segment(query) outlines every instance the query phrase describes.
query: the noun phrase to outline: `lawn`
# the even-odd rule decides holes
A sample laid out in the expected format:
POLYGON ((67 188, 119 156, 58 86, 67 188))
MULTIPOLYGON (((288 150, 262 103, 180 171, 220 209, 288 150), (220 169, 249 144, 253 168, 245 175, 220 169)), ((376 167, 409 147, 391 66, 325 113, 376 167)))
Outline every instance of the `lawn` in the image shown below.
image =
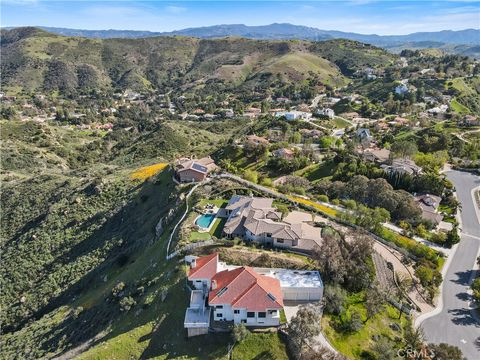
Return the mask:
POLYGON ((211 237, 209 232, 204 232, 192 231, 190 234, 190 241, 193 242, 197 242, 209 240, 211 237))
POLYGON ((217 238, 221 238, 222 236, 223 228, 227 220, 226 218, 217 218, 214 223, 212 227, 209 232, 209 234, 217 238))
POLYGON ((278 333, 265 333, 255 334, 251 333, 245 340, 234 347, 232 354, 232 359, 239 360, 250 360, 254 359, 263 360, 289 360, 286 351, 286 347, 278 333))
POLYGON ((304 177, 310 181, 313 182, 317 181, 321 179, 330 177, 333 173, 335 169, 335 163, 331 162, 326 162, 326 161, 319 164, 315 164, 307 167, 297 172, 295 175, 304 177))
POLYGON ((362 294, 353 294, 348 297, 345 316, 350 316, 351 311, 356 311, 360 313, 364 323, 362 329, 354 333, 343 333, 336 330, 334 324, 339 320, 340 316, 324 315, 322 321, 323 332, 333 347, 343 354, 350 358, 357 359, 361 359, 364 351, 369 349, 374 343, 373 336, 378 335, 384 336, 397 343, 396 338, 402 336, 402 332, 393 330, 390 326, 394 323, 401 326, 404 330, 409 323, 404 314, 399 321, 399 311, 392 306, 387 305, 384 311, 380 312, 372 318, 366 321, 366 309, 362 294))
POLYGON ((337 117, 336 117, 330 122, 332 122, 335 128, 347 128, 353 125, 349 122, 341 118, 337 117))
POLYGON ((221 199, 203 199, 198 202, 197 206, 200 207, 204 206, 208 204, 213 204, 216 206, 220 208, 225 208, 228 203, 229 200, 221 199))
POLYGON ((461 104, 455 99, 453 99, 450 103, 451 108, 456 112, 460 114, 469 114, 470 112, 470 110, 465 106, 461 104))

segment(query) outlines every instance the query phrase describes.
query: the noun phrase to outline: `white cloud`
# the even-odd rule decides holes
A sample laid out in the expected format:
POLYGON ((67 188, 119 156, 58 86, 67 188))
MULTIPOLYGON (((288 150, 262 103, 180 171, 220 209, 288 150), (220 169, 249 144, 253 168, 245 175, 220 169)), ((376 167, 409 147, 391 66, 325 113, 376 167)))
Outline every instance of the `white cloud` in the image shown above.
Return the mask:
POLYGON ((178 6, 170 5, 168 6, 166 6, 165 9, 168 12, 174 14, 179 14, 184 12, 188 9, 187 8, 178 6))

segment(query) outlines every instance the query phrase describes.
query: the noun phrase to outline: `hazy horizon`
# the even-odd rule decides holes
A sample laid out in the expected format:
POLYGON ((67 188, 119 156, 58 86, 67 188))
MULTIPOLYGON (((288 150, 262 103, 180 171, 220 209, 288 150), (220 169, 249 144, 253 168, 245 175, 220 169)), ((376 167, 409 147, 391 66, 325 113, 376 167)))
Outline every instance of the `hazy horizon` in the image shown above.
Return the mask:
POLYGON ((2 4, 1 21, 3 27, 38 26, 90 30, 113 30, 167 32, 188 28, 205 27, 217 25, 243 24, 249 26, 260 26, 275 23, 286 23, 317 28, 323 30, 331 30, 364 34, 391 35, 403 35, 419 32, 432 32, 446 30, 478 29, 480 22, 480 1, 463 0, 447 1, 379 1, 366 0, 297 2, 273 1, 252 2, 248 1, 213 1, 208 2, 198 1, 57 1, 35 0, 3 0, 2 4))

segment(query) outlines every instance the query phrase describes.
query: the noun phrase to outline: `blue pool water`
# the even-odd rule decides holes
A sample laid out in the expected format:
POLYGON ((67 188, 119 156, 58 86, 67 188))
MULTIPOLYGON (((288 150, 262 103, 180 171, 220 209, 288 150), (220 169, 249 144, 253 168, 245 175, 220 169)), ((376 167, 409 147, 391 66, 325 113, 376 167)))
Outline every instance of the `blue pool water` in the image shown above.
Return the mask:
POLYGON ((206 229, 207 228, 208 228, 213 221, 215 217, 215 214, 202 214, 195 222, 196 224, 201 227, 206 229))

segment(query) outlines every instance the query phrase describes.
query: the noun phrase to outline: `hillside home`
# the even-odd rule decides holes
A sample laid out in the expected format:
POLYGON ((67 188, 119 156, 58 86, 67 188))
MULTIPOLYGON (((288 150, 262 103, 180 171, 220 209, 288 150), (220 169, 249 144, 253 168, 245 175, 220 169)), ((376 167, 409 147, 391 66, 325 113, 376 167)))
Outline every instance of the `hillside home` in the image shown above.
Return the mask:
POLYGON ((218 168, 210 157, 203 157, 205 158, 197 159, 183 158, 176 161, 175 167, 175 177, 178 181, 183 183, 188 182, 198 182, 202 181, 207 177, 208 173, 212 172, 218 168))
POLYGON ((251 119, 253 119, 261 115, 261 109, 257 108, 249 107, 251 108, 246 109, 243 114, 243 117, 251 119))
POLYGON ((445 104, 442 104, 442 105, 429 109, 426 111, 430 114, 437 115, 446 113, 449 107, 445 104))
POLYGON ((279 248, 285 248, 303 252, 309 252, 317 247, 321 246, 322 241, 321 232, 321 228, 314 226, 317 219, 311 214, 298 211, 294 211, 290 213, 282 220, 282 215, 277 209, 273 207, 273 199, 267 198, 240 196, 235 195, 231 198, 225 209, 227 218, 223 231, 224 236, 229 239, 237 237, 248 241, 252 241, 279 248))
POLYGON ((280 325, 280 313, 283 309, 283 300, 321 301, 323 294, 323 285, 320 275, 317 271, 303 271, 269 268, 256 268, 228 265, 219 261, 218 253, 201 257, 189 256, 185 258, 190 267, 187 278, 192 287, 189 307, 186 311, 184 325, 187 330, 189 337, 207 333, 211 329, 242 323, 252 327, 275 327, 280 325))
POLYGON ((286 148, 281 148, 274 151, 273 154, 276 157, 285 159, 290 160, 294 158, 294 151, 290 149, 286 148))
POLYGON ((476 116, 470 115, 465 115, 463 119, 461 120, 461 124, 465 126, 480 126, 480 118, 476 116))
POLYGON ((248 135, 246 139, 248 141, 246 142, 252 143, 256 145, 260 145, 261 144, 265 145, 269 145, 270 143, 266 138, 254 135, 248 135))
POLYGON ((375 148, 371 149, 367 149, 363 152, 363 156, 365 160, 381 164, 386 162, 389 160, 390 156, 390 150, 384 148, 382 149, 375 148))
POLYGON ((337 97, 325 97, 322 102, 323 104, 328 106, 332 106, 339 102, 341 99, 337 97))
POLYGON ((349 112, 345 113, 342 113, 341 116, 349 120, 353 120, 354 118, 358 118, 359 116, 360 115, 356 112, 349 112))
POLYGON ((438 212, 438 208, 441 201, 441 197, 433 195, 425 194, 421 194, 423 195, 418 195, 414 197, 416 202, 420 207, 422 211, 422 218, 426 220, 431 221, 436 227, 443 219, 443 215, 438 212))
POLYGON ((373 140, 373 138, 371 134, 369 129, 363 128, 358 128, 356 131, 356 136, 362 143, 367 142, 367 143, 373 140))
POLYGON ((335 113, 333 109, 328 108, 325 108, 317 110, 317 114, 319 115, 328 117, 329 119, 333 119, 335 115, 335 113))
POLYGON ((312 114, 308 112, 298 111, 287 111, 285 112, 277 112, 275 113, 275 117, 284 117, 285 119, 289 121, 296 120, 309 120, 312 116, 312 114))
POLYGON ((408 83, 408 79, 405 79, 399 82, 401 83, 399 84, 395 87, 395 93, 401 95, 405 94, 409 92, 408 83))
POLYGON ((416 165, 414 161, 405 158, 403 159, 394 159, 391 165, 380 165, 386 172, 390 174, 403 175, 405 174, 410 175, 417 175, 422 173, 422 168, 416 165))
POLYGON ((305 139, 310 138, 318 138, 322 136, 323 135, 322 131, 321 131, 317 129, 300 129, 300 132, 305 139))

